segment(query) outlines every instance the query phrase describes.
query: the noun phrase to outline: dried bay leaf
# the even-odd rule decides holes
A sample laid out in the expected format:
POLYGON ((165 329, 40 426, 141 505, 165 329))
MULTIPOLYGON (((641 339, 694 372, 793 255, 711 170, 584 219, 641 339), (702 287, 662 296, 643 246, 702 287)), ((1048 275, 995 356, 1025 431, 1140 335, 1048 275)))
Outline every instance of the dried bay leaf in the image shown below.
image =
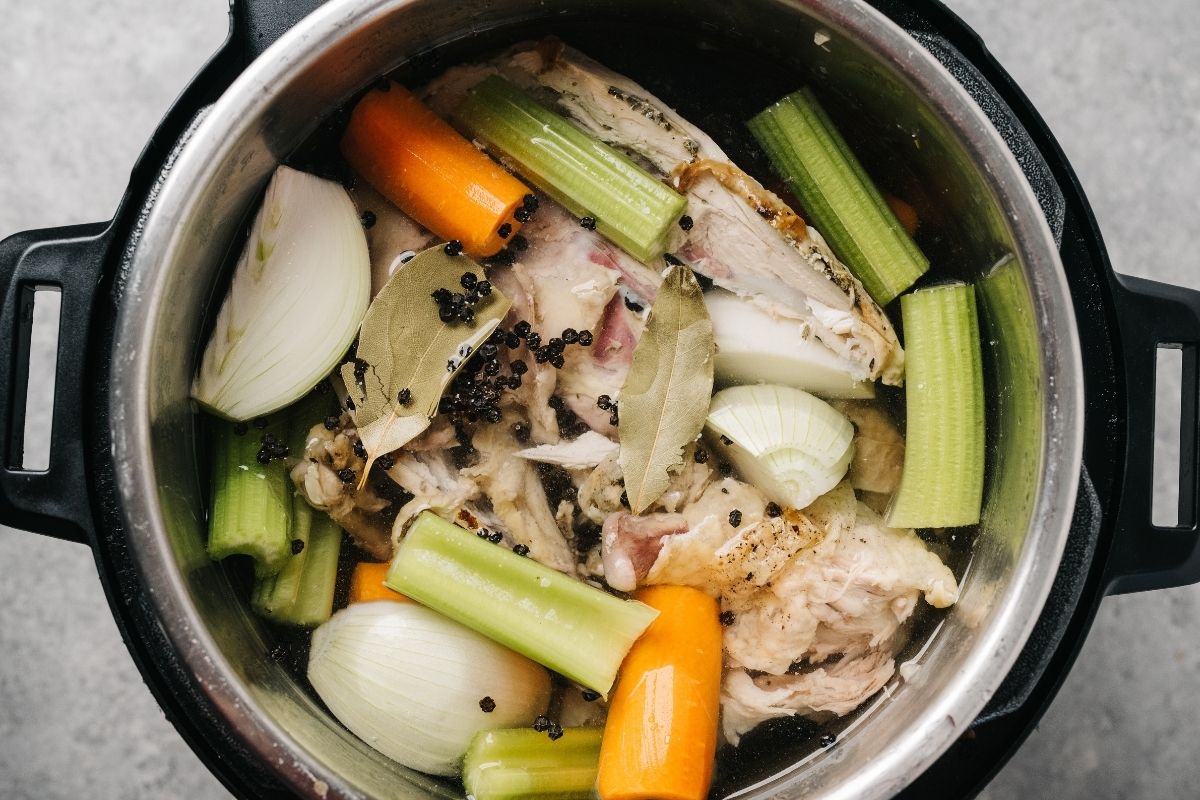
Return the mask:
POLYGON ((709 409, 713 384, 713 329, 696 276, 685 266, 673 266, 667 273, 651 309, 645 330, 635 348, 629 372, 620 395, 619 436, 621 449, 619 459, 632 512, 643 512, 668 488, 671 470, 682 464, 682 449, 701 433, 709 409))
POLYGON ((354 406, 353 417, 368 458, 360 483, 365 480, 375 459, 408 443, 428 427, 447 385, 477 347, 484 343, 508 311, 512 302, 495 288, 474 307, 474 323, 442 323, 433 292, 442 288, 461 293, 460 279, 467 271, 484 280, 483 269, 464 255, 449 256, 439 244, 420 253, 399 268, 373 300, 363 320, 354 360, 342 365, 340 373, 354 406), (399 394, 407 389, 407 403, 400 403, 399 394))

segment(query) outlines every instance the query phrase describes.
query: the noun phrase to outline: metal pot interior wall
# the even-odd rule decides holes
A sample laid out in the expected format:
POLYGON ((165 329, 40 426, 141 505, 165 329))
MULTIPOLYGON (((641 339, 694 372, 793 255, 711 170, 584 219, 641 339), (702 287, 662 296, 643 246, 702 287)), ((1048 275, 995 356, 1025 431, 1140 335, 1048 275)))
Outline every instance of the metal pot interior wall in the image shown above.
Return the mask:
POLYGON ((963 580, 962 599, 948 614, 927 614, 898 660, 920 663, 856 713, 831 725, 839 743, 824 749, 805 722, 782 721, 725 758, 717 780, 720 794, 756 787, 746 796, 869 797, 890 795, 933 759, 980 709, 1014 657, 1038 612, 1061 549, 1078 476, 1080 433, 1062 411, 1078 407, 1078 355, 1055 248, 1032 198, 981 166, 992 133, 981 116, 959 100, 928 104, 906 75, 923 63, 917 45, 880 56, 844 33, 881 24, 871 11, 849 2, 792 3, 775 0, 730 0, 701 6, 676 0, 557 3, 563 13, 547 17, 540 3, 511 0, 487 3, 404 2, 332 3, 318 12, 334 35, 319 41, 304 23, 268 52, 271 70, 249 70, 199 124, 167 175, 131 262, 127 306, 118 325, 112 394, 117 467, 131 542, 168 633, 221 714, 298 791, 316 796, 456 797, 462 789, 400 768, 348 733, 313 698, 288 655, 292 646, 248 612, 246 574, 209 563, 204 551, 205 474, 188 390, 210 310, 226 286, 230 250, 274 167, 317 133, 322 120, 383 72, 420 78, 459 58, 543 33, 557 33, 674 102, 761 177, 768 174, 740 131, 741 120, 779 94, 812 81, 884 187, 915 204, 922 220, 921 243, 938 267, 931 278, 974 281, 980 294, 988 384, 989 465, 984 520, 977 533, 943 533, 936 541, 963 580))

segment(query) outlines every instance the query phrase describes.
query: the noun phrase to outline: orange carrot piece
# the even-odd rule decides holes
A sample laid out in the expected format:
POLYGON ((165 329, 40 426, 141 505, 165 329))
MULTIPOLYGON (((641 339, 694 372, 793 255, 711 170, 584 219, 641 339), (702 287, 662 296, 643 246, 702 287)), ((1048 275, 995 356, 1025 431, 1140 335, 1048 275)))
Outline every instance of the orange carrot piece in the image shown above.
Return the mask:
POLYGON ((389 600, 405 602, 411 602, 410 598, 391 589, 383 584, 390 564, 373 562, 361 562, 356 565, 352 575, 349 597, 349 603, 389 600))
POLYGON ((407 88, 391 82, 386 89, 372 89, 355 106, 340 146, 349 165, 379 192, 424 227, 443 239, 460 241, 467 255, 477 258, 492 255, 502 248, 506 240, 500 236, 501 225, 507 225, 509 237, 522 226, 514 216, 531 190, 490 159, 416 98, 407 88))
POLYGON ((920 222, 917 211, 912 205, 896 196, 889 194, 885 194, 884 199, 906 232, 911 236, 915 234, 920 222))
POLYGON ((653 586, 638 591, 635 598, 660 611, 660 615, 635 643, 623 662, 610 703, 602 740, 597 787, 600 800, 705 800, 710 786, 716 747, 722 658, 721 631, 717 601, 697 589, 677 586, 653 586))

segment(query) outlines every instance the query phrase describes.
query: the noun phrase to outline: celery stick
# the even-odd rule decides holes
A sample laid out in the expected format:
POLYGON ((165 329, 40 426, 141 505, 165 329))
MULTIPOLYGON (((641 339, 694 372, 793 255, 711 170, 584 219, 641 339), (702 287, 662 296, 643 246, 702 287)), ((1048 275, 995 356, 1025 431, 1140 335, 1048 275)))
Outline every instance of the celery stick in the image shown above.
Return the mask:
POLYGON ((270 435, 281 441, 287 441, 287 425, 281 416, 273 416, 265 428, 251 427, 240 435, 236 433, 234 424, 223 421, 215 422, 216 435, 214 445, 212 493, 212 511, 209 523, 208 553, 213 560, 220 560, 235 554, 249 555, 254 559, 256 576, 261 577, 277 574, 291 556, 292 484, 283 461, 276 460, 264 465, 256 459, 265 436, 270 435))
POLYGON ((920 290, 900 298, 906 349, 906 392, 907 414, 906 451, 900 486, 885 517, 888 525, 902 528, 963 526, 979 522, 984 476, 984 406, 981 350, 974 286, 954 283, 920 290))
MULTIPOLYGON (((252 608, 260 615, 278 622, 301 626, 316 626, 331 616, 338 557, 342 538, 341 529, 323 512, 315 511, 300 493, 294 492, 292 498, 292 522, 289 535, 292 553, 278 574, 257 579, 252 596, 252 608)), ((309 430, 336 409, 336 397, 327 383, 323 383, 288 409, 289 436, 288 443, 290 456, 294 459, 302 457, 309 430)))
POLYGON ((686 199, 619 151, 588 136, 564 118, 538 104, 518 88, 498 76, 491 76, 478 84, 455 115, 458 121, 478 140, 514 166, 519 173, 575 215, 595 218, 596 229, 635 257, 647 262, 664 254, 668 234, 684 212, 686 199))
POLYGON ((297 553, 292 553, 278 574, 256 578, 251 603, 255 612, 267 618, 280 619, 297 600, 308 554, 310 535, 314 512, 305 499, 294 493, 292 497, 292 521, 289 538, 292 543, 299 542, 302 549, 297 553))
POLYGON ((396 549, 385 583, 389 587, 606 696, 625 654, 659 612, 641 603, 621 599, 498 546, 428 512, 420 514, 396 549))
MULTIPOLYGON (((277 621, 304 627, 314 627, 328 620, 332 613, 337 574, 338 562, 343 537, 342 530, 326 513, 309 508, 308 512, 311 522, 307 544, 299 556, 303 557, 297 583, 297 591, 294 601, 288 606, 276 612, 274 617, 277 621)), ((304 503, 304 499, 298 498, 299 502, 304 503)))
POLYGON ((928 270, 929 262, 910 238, 809 88, 789 95, 748 121, 749 129, 769 157, 776 172, 785 180, 837 255, 862 282, 871 296, 881 305, 887 305, 928 270))
POLYGON ((530 729, 513 729, 486 731, 478 733, 464 757, 463 779, 468 795, 476 800, 519 800, 523 798, 538 798, 542 800, 590 800, 597 777, 602 728, 567 728, 560 739, 551 740, 543 733, 530 729))

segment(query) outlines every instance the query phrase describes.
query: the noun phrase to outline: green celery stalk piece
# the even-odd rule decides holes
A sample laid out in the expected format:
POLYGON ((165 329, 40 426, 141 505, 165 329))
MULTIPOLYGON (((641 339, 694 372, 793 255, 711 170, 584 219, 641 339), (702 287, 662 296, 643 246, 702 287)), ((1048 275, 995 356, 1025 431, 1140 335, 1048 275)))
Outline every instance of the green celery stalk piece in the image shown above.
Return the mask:
POLYGON ((248 555, 254 559, 256 577, 276 575, 291 557, 292 485, 284 462, 276 460, 264 465, 256 460, 264 436, 270 434, 282 441, 287 441, 287 423, 282 415, 273 415, 264 429, 252 427, 239 436, 231 422, 214 420, 215 432, 212 490, 212 508, 209 524, 208 555, 216 561, 232 555, 248 555))
POLYGON ((256 578, 251 603, 255 612, 264 617, 281 621, 297 600, 309 551, 310 535, 314 514, 313 510, 304 499, 297 494, 292 495, 292 523, 290 531, 290 542, 301 542, 302 548, 299 553, 292 554, 278 574, 256 578))
MULTIPOLYGON (((331 616, 338 559, 342 538, 341 529, 323 512, 314 510, 300 493, 294 492, 292 498, 292 523, 289 536, 290 547, 294 548, 297 541, 301 542, 299 552, 292 554, 278 574, 257 579, 252 594, 252 608, 261 616, 281 623, 309 627, 320 624, 331 616)), ((291 406, 286 413, 289 423, 289 452, 292 460, 301 459, 309 430, 336 409, 337 399, 327 382, 323 382, 309 394, 291 406)))
POLYGON ((796 195, 837 256, 854 272, 870 295, 882 306, 891 302, 928 270, 929 262, 909 236, 810 89, 804 89, 787 96, 749 120, 748 127, 769 158, 775 170, 796 195))
POLYGON ((974 287, 966 284, 950 284, 919 290, 900 298, 906 349, 906 453, 900 485, 885 516, 888 526, 900 528, 937 528, 969 525, 979 522, 984 479, 984 406, 981 348, 974 287))
POLYGON ((419 515, 397 547, 385 581, 389 587, 587 687, 607 695, 623 657, 659 612, 642 603, 621 599, 487 541, 427 511, 419 515))
POLYGON ((687 199, 614 148, 587 135, 564 118, 537 103, 516 86, 497 76, 490 76, 477 85, 454 116, 474 137, 515 167, 520 174, 578 217, 590 216, 596 220, 596 230, 640 260, 648 262, 664 254, 669 233, 684 212, 687 199))
POLYGON ((309 509, 312 518, 308 542, 302 553, 305 557, 298 584, 297 598, 277 619, 282 622, 301 627, 314 627, 328 620, 332 614, 339 558, 343 539, 343 531, 325 512, 309 509))
POLYGON ((552 741, 543 733, 530 729, 505 729, 480 732, 473 740, 464 758, 463 781, 468 794, 476 800, 519 800, 523 798, 537 798, 541 800, 588 800, 594 796, 602 734, 602 728, 565 728, 561 738, 552 741))

